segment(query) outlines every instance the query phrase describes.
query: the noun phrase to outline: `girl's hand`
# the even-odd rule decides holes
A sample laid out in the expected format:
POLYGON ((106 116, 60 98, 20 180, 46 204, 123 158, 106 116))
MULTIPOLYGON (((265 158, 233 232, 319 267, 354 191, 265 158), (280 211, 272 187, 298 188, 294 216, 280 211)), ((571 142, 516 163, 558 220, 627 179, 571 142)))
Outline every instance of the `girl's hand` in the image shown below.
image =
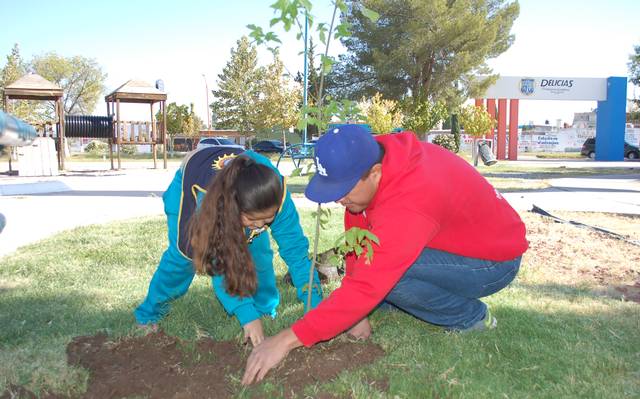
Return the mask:
POLYGON ((245 343, 250 339, 253 346, 255 347, 261 343, 264 339, 263 327, 260 319, 256 319, 248 323, 243 326, 245 343))

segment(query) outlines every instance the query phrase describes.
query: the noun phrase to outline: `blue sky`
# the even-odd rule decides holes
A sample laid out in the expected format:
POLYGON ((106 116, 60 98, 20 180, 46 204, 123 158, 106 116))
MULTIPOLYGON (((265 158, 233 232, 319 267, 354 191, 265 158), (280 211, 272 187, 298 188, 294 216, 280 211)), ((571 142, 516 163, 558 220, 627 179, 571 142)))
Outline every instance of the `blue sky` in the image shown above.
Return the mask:
MULTIPOLYGON (((229 57, 230 50, 241 35, 249 33, 245 25, 252 23, 267 27, 272 15, 268 0, 183 0, 179 2, 138 0, 97 2, 70 0, 50 1, 38 0, 0 0, 0 15, 3 20, 0 37, 0 66, 4 64, 14 43, 18 43, 24 60, 30 60, 33 55, 54 51, 63 56, 80 55, 96 59, 108 76, 106 84, 109 92, 131 78, 153 81, 163 78, 170 101, 195 104, 196 111, 206 120, 204 72, 210 89, 215 87, 216 79, 229 57)), ((489 62, 495 72, 504 75, 587 77, 627 76, 627 63, 634 44, 640 44, 640 1, 622 0, 601 1, 587 0, 521 0, 521 11, 512 31, 517 36, 514 45, 499 57, 489 62)), ((523 101, 520 108, 520 121, 540 123, 560 119, 570 123, 574 111, 586 111, 595 107, 596 102, 569 102, 523 101)), ((301 44, 291 33, 283 37, 282 55, 289 70, 294 73, 302 69, 301 44)), ((329 1, 315 1, 314 12, 320 21, 328 21, 331 11, 329 1)), ((270 53, 259 51, 261 64, 270 62, 270 53)), ((107 110, 100 101, 95 113, 102 114, 107 110)), ((628 98, 634 95, 633 87, 629 86, 628 98)), ((342 51, 341 46, 335 45, 333 53, 342 51)), ((132 119, 138 111, 134 109, 129 111, 132 119)), ((635 95, 640 98, 640 89, 635 89, 635 95)))

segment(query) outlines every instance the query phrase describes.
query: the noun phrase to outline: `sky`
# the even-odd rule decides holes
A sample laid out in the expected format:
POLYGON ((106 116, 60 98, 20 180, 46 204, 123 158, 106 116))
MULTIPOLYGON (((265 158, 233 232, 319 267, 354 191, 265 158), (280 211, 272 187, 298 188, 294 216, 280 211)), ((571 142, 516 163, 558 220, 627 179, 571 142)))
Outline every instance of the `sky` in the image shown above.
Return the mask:
MULTIPOLYGON (((4 65, 14 43, 18 43, 23 60, 29 61, 33 56, 51 52, 64 56, 79 55, 95 59, 107 74, 106 95, 130 79, 139 79, 154 83, 158 78, 164 81, 169 102, 184 104, 194 103, 195 110, 206 123, 207 88, 215 90, 218 77, 230 57, 230 50, 241 36, 249 33, 246 25, 255 24, 266 28, 273 15, 269 5, 275 0, 183 0, 179 1, 115 0, 100 2, 82 0, 0 0, 0 67, 4 65)), ((505 76, 590 77, 628 76, 627 64, 634 45, 640 45, 640 0, 520 0, 520 14, 512 29, 516 41, 506 52, 487 62, 495 73, 505 76)), ((572 102, 527 100, 520 103, 520 123, 534 122, 541 125, 546 119, 555 125, 557 118, 571 124, 574 112, 589 111, 597 106, 595 101, 572 102)), ((302 46, 293 33, 280 32, 282 40, 281 55, 288 70, 294 74, 303 68, 302 46)), ((329 0, 313 1, 316 21, 329 21, 332 10, 329 0)), ((149 108, 139 105, 122 106, 123 119, 147 118, 149 108)), ((259 63, 266 66, 271 60, 271 54, 263 49, 259 49, 259 63)), ((627 98, 640 97, 640 89, 629 84, 627 98)), ((331 54, 335 55, 346 50, 337 42, 332 42, 331 54)), ((93 114, 106 115, 106 105, 102 99, 93 114)))

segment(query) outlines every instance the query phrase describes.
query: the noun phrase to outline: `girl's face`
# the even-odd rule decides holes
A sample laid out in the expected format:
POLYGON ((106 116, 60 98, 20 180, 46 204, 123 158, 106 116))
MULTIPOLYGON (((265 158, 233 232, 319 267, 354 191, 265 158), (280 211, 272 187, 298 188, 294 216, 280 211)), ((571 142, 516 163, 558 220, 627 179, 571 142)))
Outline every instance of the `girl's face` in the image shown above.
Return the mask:
POLYGON ((274 220, 278 208, 277 206, 263 211, 258 211, 249 213, 241 212, 241 221, 243 226, 250 229, 255 230, 259 229, 269 224, 274 220))

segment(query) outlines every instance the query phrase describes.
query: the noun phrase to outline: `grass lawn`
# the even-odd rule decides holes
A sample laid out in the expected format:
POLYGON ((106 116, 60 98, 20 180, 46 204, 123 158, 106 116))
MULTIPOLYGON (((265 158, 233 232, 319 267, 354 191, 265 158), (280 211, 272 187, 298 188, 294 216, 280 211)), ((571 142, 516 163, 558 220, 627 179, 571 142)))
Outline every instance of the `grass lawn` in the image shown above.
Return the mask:
MULTIPOLYGON (((383 347, 387 356, 320 387, 309 387, 308 394, 320 389, 340 397, 370 398, 374 397, 535 398, 640 397, 640 304, 626 300, 616 287, 640 282, 640 248, 595 232, 552 222, 535 214, 523 213, 531 244, 514 285, 487 299, 498 320, 498 329, 483 333, 449 334, 399 312, 375 312, 371 318, 374 331, 373 341, 383 347), (372 378, 388 380, 387 392, 381 392, 366 383, 372 378)), ((0 260, 0 394, 10 384, 21 384, 38 393, 45 389, 64 394, 82 394, 89 378, 85 370, 67 366, 65 348, 73 337, 104 332, 114 337, 137 335, 132 310, 142 299, 166 243, 164 220, 158 217, 74 229, 22 248, 0 260)), ((208 279, 200 276, 160 326, 170 335, 192 340, 206 335, 218 340, 239 338, 241 334, 237 321, 228 318, 213 296, 208 279)), ((639 240, 639 218, 596 214, 564 213, 560 216, 600 224, 639 240)), ((266 334, 272 334, 299 318, 303 311, 291 288, 280 283, 282 301, 277 320, 265 320, 266 334)), ((341 212, 333 211, 331 228, 323 234, 321 249, 329 247, 341 228, 341 212)), ((313 231, 311 211, 300 212, 307 235, 313 231)), ((286 270, 277 257, 277 273, 280 278, 286 270)))

